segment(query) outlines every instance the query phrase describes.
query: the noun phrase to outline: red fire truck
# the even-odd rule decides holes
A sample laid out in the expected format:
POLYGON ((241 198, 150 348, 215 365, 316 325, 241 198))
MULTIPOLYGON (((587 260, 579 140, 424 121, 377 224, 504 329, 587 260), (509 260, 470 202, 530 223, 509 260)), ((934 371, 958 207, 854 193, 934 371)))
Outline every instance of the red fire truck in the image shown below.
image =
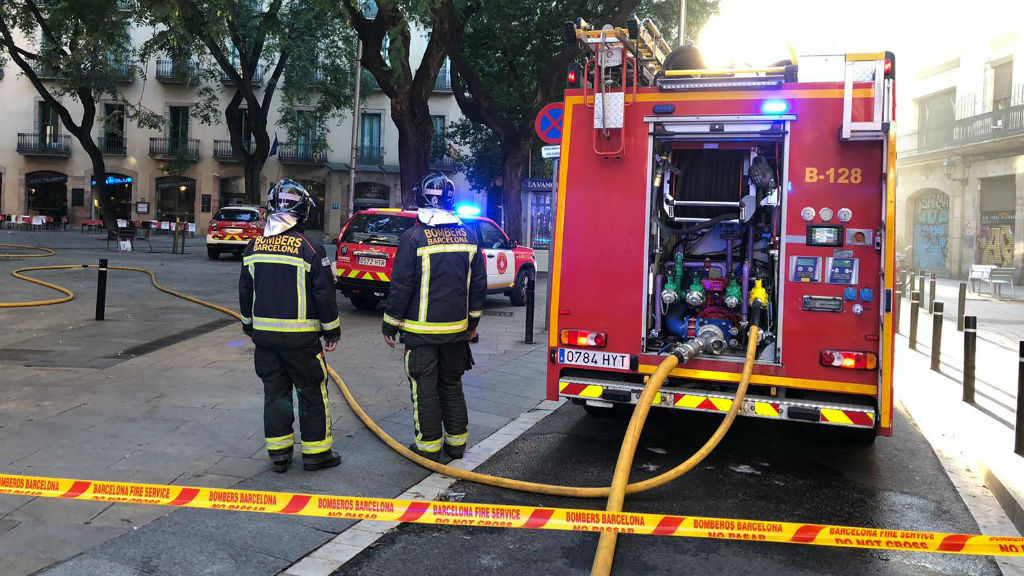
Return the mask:
POLYGON ((673 370, 655 401, 657 407, 724 413, 730 409, 745 361, 751 296, 765 299, 753 375, 740 413, 745 416, 846 426, 865 439, 891 435, 893 423, 893 334, 895 153, 893 123, 895 79, 892 53, 805 57, 760 70, 677 69, 678 51, 670 53, 652 22, 633 19, 626 28, 594 29, 580 19, 566 27, 570 38, 589 50, 579 89, 566 89, 556 204, 556 225, 552 259, 548 399, 569 398, 593 411, 636 402, 645 382, 673 346, 700 338, 705 353, 673 370))

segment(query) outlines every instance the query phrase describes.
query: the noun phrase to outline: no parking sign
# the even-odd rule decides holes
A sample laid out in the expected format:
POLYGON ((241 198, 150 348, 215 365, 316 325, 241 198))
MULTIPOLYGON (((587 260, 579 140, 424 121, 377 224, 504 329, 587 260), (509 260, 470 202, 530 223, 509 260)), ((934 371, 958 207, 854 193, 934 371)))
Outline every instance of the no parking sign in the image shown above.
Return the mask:
POLYGON ((563 128, 564 104, 556 102, 547 105, 539 112, 535 121, 535 130, 541 140, 548 144, 557 144, 561 143, 563 128))

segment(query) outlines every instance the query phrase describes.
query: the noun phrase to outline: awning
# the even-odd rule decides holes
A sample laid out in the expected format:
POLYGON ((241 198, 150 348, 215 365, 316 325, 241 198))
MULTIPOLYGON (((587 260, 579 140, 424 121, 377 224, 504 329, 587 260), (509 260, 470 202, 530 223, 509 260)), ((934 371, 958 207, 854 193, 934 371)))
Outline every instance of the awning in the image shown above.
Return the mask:
MULTIPOLYGON (((401 173, 398 165, 356 164, 356 172, 384 173, 395 174, 401 173)), ((330 162, 323 165, 331 171, 344 172, 350 171, 350 164, 341 162, 330 162)))

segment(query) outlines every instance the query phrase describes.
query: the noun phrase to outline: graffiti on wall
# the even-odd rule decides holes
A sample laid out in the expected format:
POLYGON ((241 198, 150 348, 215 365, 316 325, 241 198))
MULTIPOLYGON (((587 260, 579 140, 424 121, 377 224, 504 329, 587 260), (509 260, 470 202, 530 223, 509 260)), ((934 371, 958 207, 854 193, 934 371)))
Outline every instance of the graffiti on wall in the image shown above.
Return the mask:
POLYGON ((949 211, 949 199, 945 193, 938 191, 932 191, 919 196, 915 204, 915 212, 913 228, 913 242, 914 264, 918 270, 944 271, 946 267, 949 211))
POLYGON ((977 249, 978 253, 977 258, 978 263, 1012 268, 1015 238, 1015 216, 1013 212, 1007 211, 1000 212, 985 212, 981 214, 981 224, 978 236, 977 249))

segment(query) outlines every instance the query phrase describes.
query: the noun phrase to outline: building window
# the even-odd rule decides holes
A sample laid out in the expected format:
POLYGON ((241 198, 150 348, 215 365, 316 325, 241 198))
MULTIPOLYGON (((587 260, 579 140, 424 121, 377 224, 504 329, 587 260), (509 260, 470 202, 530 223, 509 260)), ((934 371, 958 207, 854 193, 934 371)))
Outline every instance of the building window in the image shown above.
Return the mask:
POLYGON ((171 106, 169 109, 168 132, 169 144, 169 150, 172 154, 181 151, 187 151, 188 147, 189 125, 189 106, 171 106))
POLYGON ((101 140, 101 149, 104 154, 123 154, 126 152, 125 129, 125 112, 123 104, 104 103, 104 115, 103 132, 101 140))
POLYGON ((1008 108, 1012 105, 1012 71, 1013 61, 1011 60, 992 67, 993 73, 992 106, 992 111, 1002 110, 1008 108))
POLYGON ((360 141, 358 153, 357 163, 364 164, 379 164, 383 162, 382 123, 382 115, 379 113, 361 113, 360 134, 360 141))
POLYGON ((951 90, 923 98, 918 101, 919 111, 919 148, 923 150, 947 147, 952 144, 954 122, 955 116, 954 112, 955 90, 951 90))
POLYGON ((60 121, 57 111, 54 107, 45 102, 39 102, 38 111, 37 122, 40 145, 59 145, 60 121))

